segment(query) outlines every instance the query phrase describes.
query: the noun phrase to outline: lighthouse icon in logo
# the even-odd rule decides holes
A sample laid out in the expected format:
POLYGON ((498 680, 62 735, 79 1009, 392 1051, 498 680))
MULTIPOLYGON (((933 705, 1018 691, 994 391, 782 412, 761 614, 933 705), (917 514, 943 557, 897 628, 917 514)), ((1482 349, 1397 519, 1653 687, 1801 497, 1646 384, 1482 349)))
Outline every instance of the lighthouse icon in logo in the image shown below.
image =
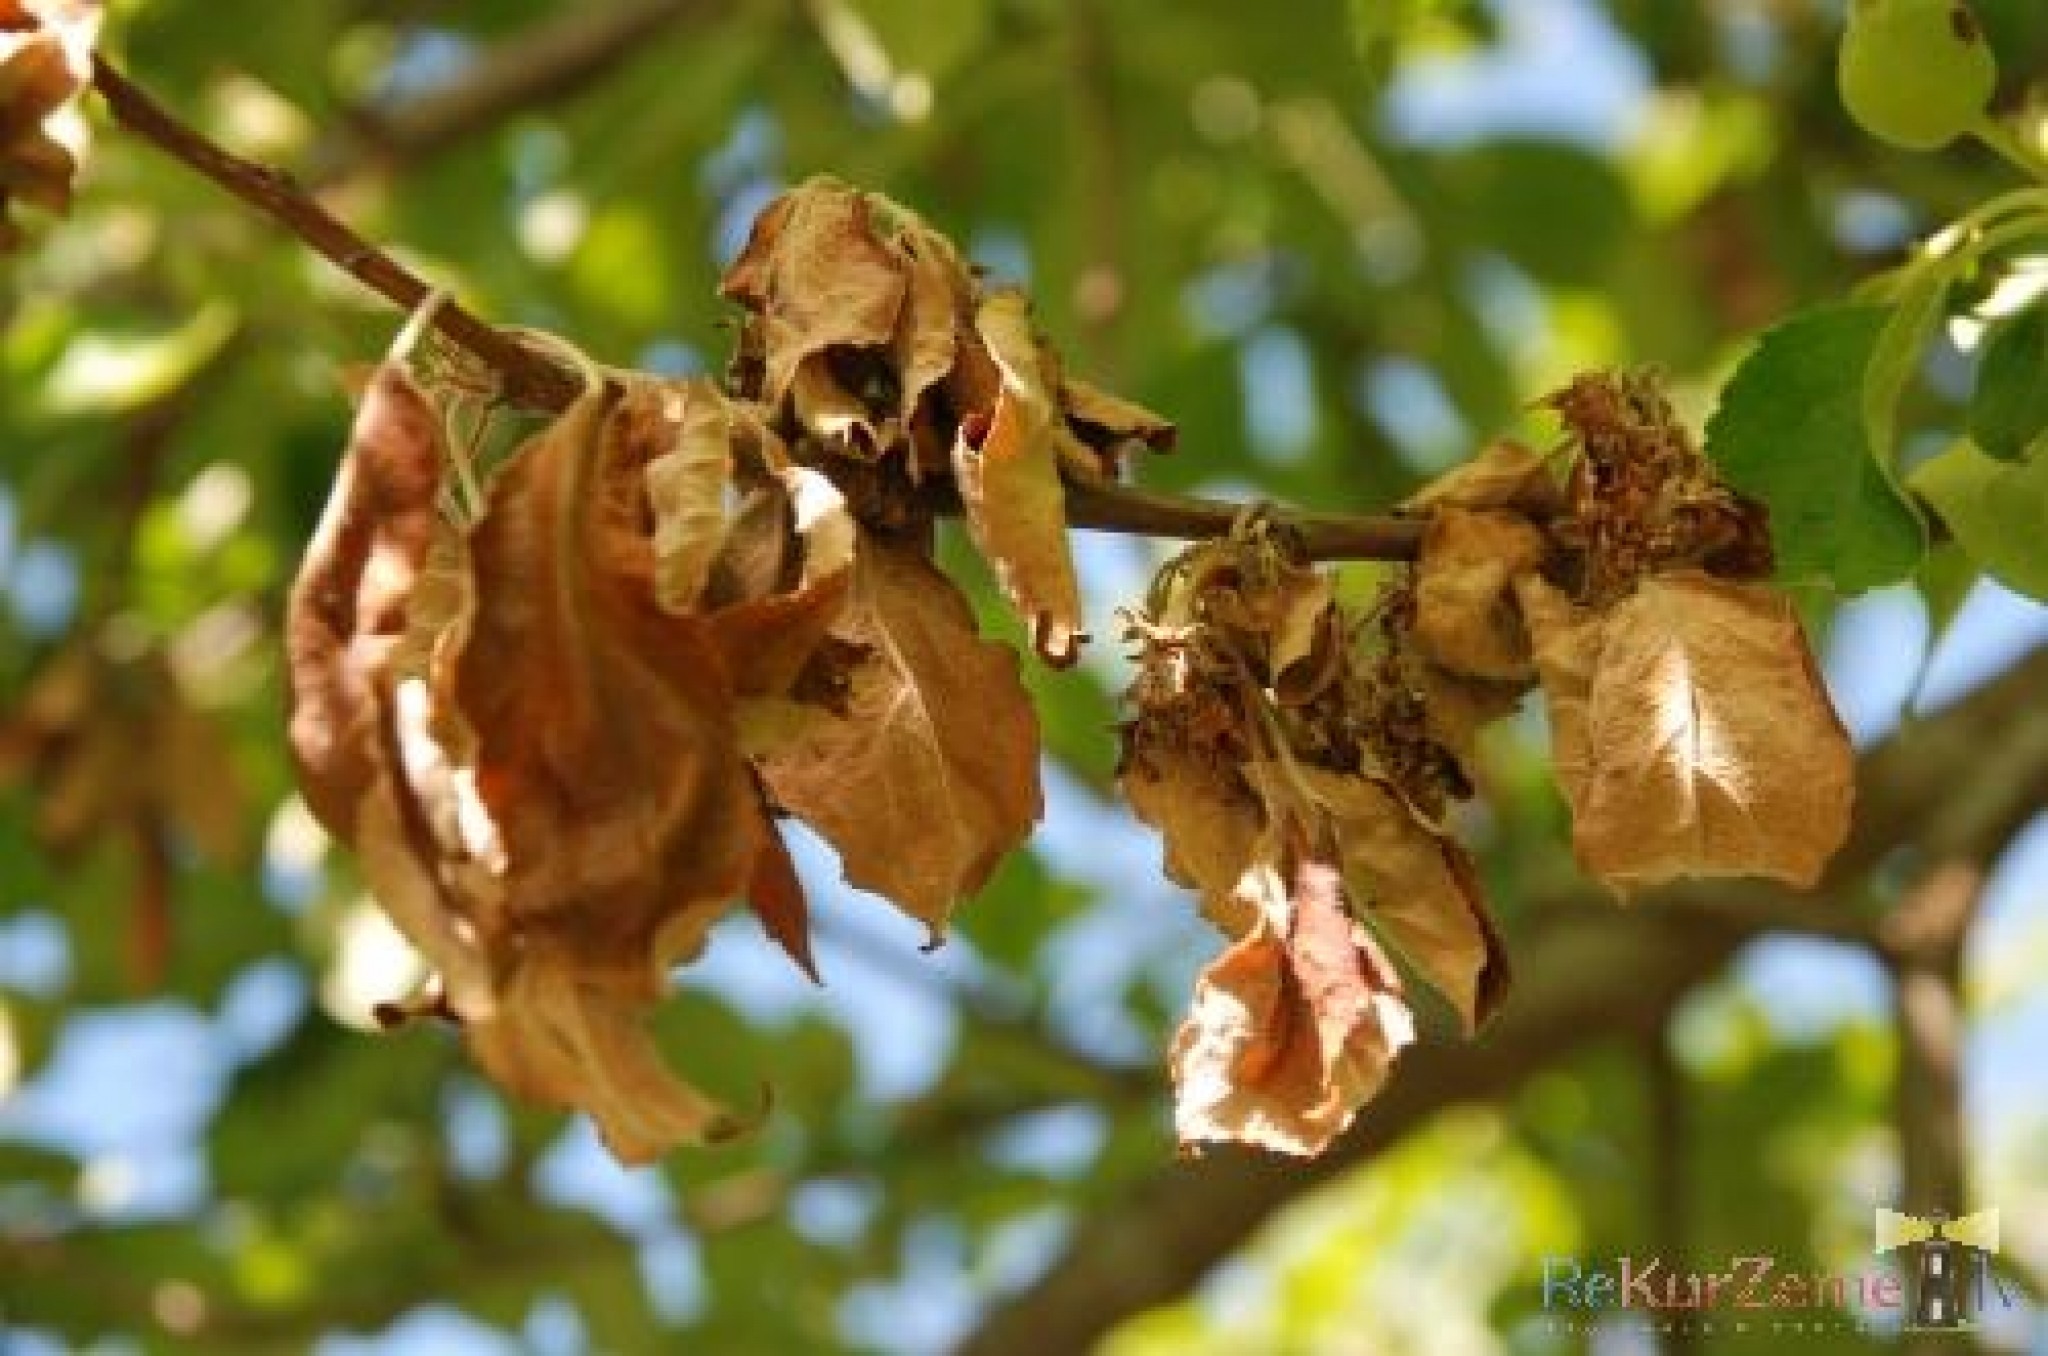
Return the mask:
POLYGON ((1911 1260, 1910 1313, 1908 1327, 1916 1330, 1953 1331, 1969 1328, 1975 1301, 1981 1298, 1991 1256, 1999 1251, 1999 1211, 1990 1208, 1955 1220, 1938 1211, 1924 1218, 1878 1208, 1875 1215, 1875 1249, 1879 1254, 1904 1249, 1911 1260))

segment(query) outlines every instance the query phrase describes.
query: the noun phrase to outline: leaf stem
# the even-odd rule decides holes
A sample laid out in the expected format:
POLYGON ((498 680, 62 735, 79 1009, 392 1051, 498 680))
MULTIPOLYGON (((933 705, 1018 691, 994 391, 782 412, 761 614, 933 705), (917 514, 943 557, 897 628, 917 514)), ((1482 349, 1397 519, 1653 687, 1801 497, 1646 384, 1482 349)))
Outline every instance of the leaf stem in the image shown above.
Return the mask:
POLYGON ((2024 140, 2007 124, 1987 113, 1968 129, 1970 135, 2037 181, 2048 183, 2048 158, 2024 140))
MULTIPOLYGON (((371 290, 407 312, 417 312, 437 289, 345 224, 283 171, 239 157, 188 125, 103 59, 95 58, 92 83, 119 125, 244 201, 371 290)), ((550 412, 564 411, 583 388, 582 378, 556 358, 510 332, 488 324, 455 301, 444 299, 432 309, 430 327, 489 367, 500 380, 504 399, 521 407, 550 412)), ((1073 527, 1127 534, 1192 539, 1226 533, 1243 506, 1101 482, 1068 485, 1068 519, 1073 527)), ((1313 558, 1411 560, 1420 545, 1421 521, 1391 516, 1337 514, 1274 509, 1269 516, 1299 533, 1313 558)))

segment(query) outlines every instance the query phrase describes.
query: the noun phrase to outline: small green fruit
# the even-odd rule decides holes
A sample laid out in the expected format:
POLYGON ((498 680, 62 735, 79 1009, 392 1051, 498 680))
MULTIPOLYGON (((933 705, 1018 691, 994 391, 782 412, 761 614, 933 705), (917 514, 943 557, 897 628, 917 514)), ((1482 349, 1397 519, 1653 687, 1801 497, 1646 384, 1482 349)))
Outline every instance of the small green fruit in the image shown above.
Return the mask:
POLYGON ((1915 150, 1938 149, 1966 131, 1981 118, 1997 83, 1996 62, 1978 22, 1964 0, 1855 0, 1839 54, 1838 83, 1844 106, 1864 129, 1887 142, 1915 150))

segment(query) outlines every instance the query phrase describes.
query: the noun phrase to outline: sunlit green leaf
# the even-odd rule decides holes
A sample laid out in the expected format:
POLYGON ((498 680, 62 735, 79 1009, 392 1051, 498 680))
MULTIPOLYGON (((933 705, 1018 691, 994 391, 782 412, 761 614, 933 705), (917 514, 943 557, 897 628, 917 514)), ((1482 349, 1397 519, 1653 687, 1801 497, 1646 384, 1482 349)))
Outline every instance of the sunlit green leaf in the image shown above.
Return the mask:
POLYGON ((1708 451, 1732 483, 1768 505, 1780 576, 1791 581, 1822 579, 1845 591, 1858 591, 1900 579, 1910 572, 1924 550, 1924 528, 1888 472, 1872 455, 1862 415, 1863 380, 1889 313, 1883 307, 1840 304, 1808 311, 1771 330, 1743 363, 1725 389, 1707 432, 1708 451))

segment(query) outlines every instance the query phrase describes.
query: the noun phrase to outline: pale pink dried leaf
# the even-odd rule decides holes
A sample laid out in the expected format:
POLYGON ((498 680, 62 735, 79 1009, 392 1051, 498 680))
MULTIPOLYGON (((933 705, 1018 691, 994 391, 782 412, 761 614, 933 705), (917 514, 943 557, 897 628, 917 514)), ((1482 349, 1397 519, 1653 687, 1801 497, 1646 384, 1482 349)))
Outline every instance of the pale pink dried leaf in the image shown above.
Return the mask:
POLYGON ((1077 659, 1082 615, 1078 585, 1069 553, 1064 502, 1054 431, 1056 419, 1026 299, 1019 292, 1003 291, 989 296, 977 315, 977 329, 1001 375, 1001 389, 987 415, 986 434, 977 445, 964 426, 953 448, 953 464, 972 537, 992 566, 1007 597, 1029 625, 1036 650, 1048 662, 1062 667, 1077 659))
POLYGON ((1413 1037, 1412 1015, 1399 995, 1398 979, 1346 911, 1337 870, 1309 861, 1293 868, 1291 884, 1271 856, 1248 869, 1240 887, 1255 915, 1254 925, 1204 972, 1171 1053, 1177 1134, 1183 1145, 1229 1141, 1295 1155, 1318 1155, 1349 1125, 1356 1112, 1384 1083, 1394 1057, 1413 1037))
POLYGON ((1505 947, 1489 916, 1476 874, 1463 848, 1440 827, 1425 821, 1393 787, 1376 778, 1309 767, 1297 771, 1334 833, 1351 899, 1458 1013, 1470 1033, 1495 1011, 1506 992, 1509 965, 1505 947))
POLYGON ((855 551, 850 595, 833 635, 868 655, 853 672, 846 716, 822 714, 774 727, 785 739, 756 752, 758 769, 775 801, 813 826, 839 851, 848 882, 883 895, 939 933, 957 902, 981 887, 1000 858, 1024 839, 1041 811, 1036 717, 1020 682, 1014 653, 976 636, 971 612, 953 585, 916 551, 864 536, 855 551))
POLYGON ((1513 598, 1512 580, 1537 568, 1548 551, 1544 535, 1514 512, 1468 510, 1448 503, 1436 509, 1424 531, 1417 571, 1414 638, 1423 655, 1449 671, 1482 680, 1515 681, 1533 678, 1534 668, 1527 632, 1513 598))

